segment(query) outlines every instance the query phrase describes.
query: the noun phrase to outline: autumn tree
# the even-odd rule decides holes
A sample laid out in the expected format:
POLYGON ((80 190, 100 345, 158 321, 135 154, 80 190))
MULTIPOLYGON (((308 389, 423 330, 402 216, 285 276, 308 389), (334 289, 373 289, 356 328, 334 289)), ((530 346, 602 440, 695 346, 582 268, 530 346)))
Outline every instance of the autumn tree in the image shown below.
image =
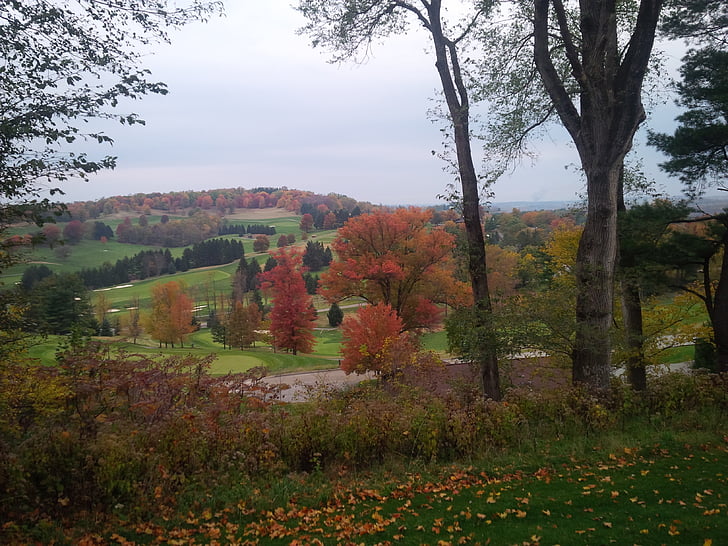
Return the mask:
POLYGON ((236 347, 243 349, 253 346, 258 337, 257 331, 260 327, 261 319, 261 313, 259 307, 254 303, 246 305, 239 301, 234 303, 233 309, 227 315, 225 319, 225 340, 230 347, 236 347))
POLYGON ((493 344, 492 310, 488 284, 484 236, 481 221, 479 177, 474 164, 471 146, 471 101, 467 81, 467 55, 461 57, 479 26, 490 13, 493 2, 473 2, 471 8, 459 10, 465 16, 459 21, 448 20, 444 13, 442 0, 373 0, 365 2, 352 2, 348 0, 299 0, 297 9, 308 21, 301 31, 311 37, 313 45, 327 47, 333 52, 332 62, 354 59, 367 54, 373 42, 389 35, 403 33, 410 23, 425 30, 433 48, 436 69, 440 82, 446 108, 445 116, 455 148, 453 166, 460 184, 458 200, 466 229, 468 269, 475 308, 476 325, 483 333, 475 358, 479 362, 481 383, 485 396, 500 399, 500 383, 497 358, 493 344))
POLYGON ((272 295, 272 308, 270 312, 270 329, 275 347, 289 350, 295 355, 299 352, 310 353, 313 349, 316 340, 313 335, 313 330, 316 314, 312 301, 312 297, 306 293, 306 288, 302 273, 302 255, 301 251, 292 247, 283 247, 272 254, 276 264, 273 268, 261 274, 262 288, 272 295))
POLYGON ((577 326, 572 370, 574 382, 603 390, 609 386, 611 358, 610 330, 613 322, 614 278, 617 260, 617 224, 620 178, 626 154, 631 150, 635 133, 646 117, 642 101, 643 83, 648 70, 663 0, 645 0, 626 4, 614 1, 582 0, 578 3, 561 0, 537 0, 533 2, 508 3, 504 17, 481 32, 486 50, 482 71, 482 96, 498 106, 488 144, 501 149, 505 158, 511 160, 523 150, 527 134, 541 129, 554 117, 566 129, 577 150, 586 180, 587 214, 576 263, 577 293, 575 308, 577 326))
POLYGON ((389 304, 380 303, 359 308, 356 314, 346 317, 342 324, 342 334, 343 340, 341 348, 342 357, 341 367, 347 374, 352 372, 360 374, 373 371, 386 377, 392 375, 399 366, 405 363, 400 361, 403 354, 415 352, 416 348, 409 334, 403 332, 404 322, 397 312, 389 304))
POLYGON ((304 213, 301 219, 299 226, 300 230, 304 233, 309 233, 312 229, 314 225, 314 220, 312 214, 308 213, 304 213))
POLYGON ((183 285, 176 281, 172 281, 167 283, 154 285, 152 289, 152 310, 147 319, 146 329, 152 338, 158 340, 161 346, 171 344, 172 348, 177 341, 184 347, 184 342, 195 329, 192 322, 192 310, 193 304, 192 300, 185 292, 183 285))
POLYGON ((430 327, 440 318, 436 303, 458 304, 469 300, 467 285, 453 278, 454 262, 452 258, 454 237, 440 228, 431 228, 428 224, 430 212, 412 208, 388 212, 380 211, 350 219, 339 229, 338 236, 332 244, 337 260, 331 263, 329 270, 322 274, 320 293, 330 301, 339 301, 348 297, 359 297, 371 304, 383 303, 389 305, 402 318, 405 330, 430 327))
POLYGON ((264 235, 257 235, 253 243, 253 248, 255 252, 266 252, 270 246, 270 242, 268 236, 264 235))

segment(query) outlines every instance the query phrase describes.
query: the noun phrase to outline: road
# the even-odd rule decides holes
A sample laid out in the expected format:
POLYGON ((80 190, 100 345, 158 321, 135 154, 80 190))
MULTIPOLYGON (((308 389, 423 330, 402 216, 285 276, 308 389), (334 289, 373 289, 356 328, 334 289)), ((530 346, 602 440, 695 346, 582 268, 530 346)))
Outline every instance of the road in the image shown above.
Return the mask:
POLYGON ((277 375, 265 377, 263 381, 271 385, 286 385, 290 387, 281 391, 280 401, 291 402, 298 402, 308 400, 311 391, 320 388, 343 388, 357 384, 365 380, 374 378, 374 374, 370 373, 362 375, 352 373, 348 375, 340 369, 329 369, 306 372, 277 375))

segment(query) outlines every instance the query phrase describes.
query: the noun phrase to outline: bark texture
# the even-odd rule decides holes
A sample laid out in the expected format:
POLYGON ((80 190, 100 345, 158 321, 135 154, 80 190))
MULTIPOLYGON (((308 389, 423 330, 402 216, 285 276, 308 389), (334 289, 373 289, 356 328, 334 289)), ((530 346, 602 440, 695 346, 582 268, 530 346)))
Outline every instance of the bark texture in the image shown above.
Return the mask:
POLYGON ((577 255, 576 339, 573 355, 573 380, 595 389, 605 389, 609 385, 611 346, 610 335, 613 313, 614 277, 617 258, 617 217, 619 180, 624 157, 631 148, 634 134, 645 117, 641 99, 641 88, 654 41, 657 23, 662 5, 662 0, 641 0, 638 15, 626 50, 621 52, 619 44, 615 0, 581 0, 579 4, 579 36, 574 35, 562 0, 536 0, 534 16, 535 61, 545 87, 551 98, 562 122, 576 145, 587 180, 588 213, 577 255), (558 41, 569 62, 571 73, 568 80, 556 68, 552 55, 555 50, 551 30, 558 27, 558 41), (575 85, 578 90, 578 109, 570 91, 575 85))

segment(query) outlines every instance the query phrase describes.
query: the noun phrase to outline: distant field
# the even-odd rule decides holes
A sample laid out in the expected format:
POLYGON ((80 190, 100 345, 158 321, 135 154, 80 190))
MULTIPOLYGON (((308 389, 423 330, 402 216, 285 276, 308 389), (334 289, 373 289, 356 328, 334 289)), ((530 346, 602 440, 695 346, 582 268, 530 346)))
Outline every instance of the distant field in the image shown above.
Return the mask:
MULTIPOLYGON (((114 264, 117 260, 132 256, 144 250, 156 250, 160 247, 119 243, 111 239, 105 243, 98 241, 84 240, 77 244, 65 246, 71 252, 67 258, 59 258, 53 249, 42 247, 34 248, 26 257, 26 262, 3 271, 0 277, 0 285, 9 286, 19 282, 26 267, 31 264, 44 264, 57 273, 71 273, 86 268, 98 267, 107 262, 114 264)), ((137 297, 142 308, 148 307, 152 287, 158 284, 176 280, 184 283, 191 291, 198 304, 205 305, 211 294, 230 291, 231 278, 237 265, 234 263, 178 273, 130 283, 132 285, 103 290, 113 308, 122 310, 132 305, 137 297)), ((275 226, 277 235, 270 236, 271 250, 275 249, 278 235, 292 233, 296 235, 295 246, 306 246, 299 229, 300 217, 280 209, 255 209, 238 212, 225 218, 230 223, 259 224, 275 226)), ((252 250, 253 238, 232 236, 222 236, 243 242, 246 259, 256 258, 262 267, 268 257, 268 252, 257 253, 252 250)), ((114 229, 128 215, 135 223, 139 213, 119 213, 111 217, 103 217, 98 219, 114 229)), ((329 244, 336 236, 335 229, 310 234, 309 239, 329 244)), ((14 227, 12 233, 24 233, 38 231, 36 226, 14 227)), ((186 247, 170 248, 173 257, 180 257, 186 247)), ((148 216, 150 224, 158 222, 162 214, 148 216)))

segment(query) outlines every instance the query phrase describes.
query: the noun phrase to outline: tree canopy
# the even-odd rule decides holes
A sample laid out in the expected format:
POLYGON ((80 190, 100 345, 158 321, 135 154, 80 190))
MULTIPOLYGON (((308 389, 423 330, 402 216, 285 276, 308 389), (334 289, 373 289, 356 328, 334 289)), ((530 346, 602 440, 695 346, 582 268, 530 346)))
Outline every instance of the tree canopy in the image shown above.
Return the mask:
POLYGON ((114 167, 116 158, 109 156, 94 160, 88 156, 83 141, 109 143, 112 139, 93 120, 115 120, 124 124, 144 123, 136 114, 117 111, 123 99, 137 99, 149 94, 163 94, 167 92, 165 84, 151 80, 151 73, 142 65, 151 43, 169 40, 168 30, 221 12, 221 2, 217 0, 191 0, 180 6, 166 0, 119 0, 112 2, 97 0, 8 0, 0 12, 0 142, 0 211, 5 218, 27 210, 30 204, 50 206, 49 200, 41 195, 42 189, 50 189, 52 194, 59 191, 58 184, 71 177, 85 177, 102 169, 114 167), (9 205, 20 200, 24 203, 22 209, 9 205))

